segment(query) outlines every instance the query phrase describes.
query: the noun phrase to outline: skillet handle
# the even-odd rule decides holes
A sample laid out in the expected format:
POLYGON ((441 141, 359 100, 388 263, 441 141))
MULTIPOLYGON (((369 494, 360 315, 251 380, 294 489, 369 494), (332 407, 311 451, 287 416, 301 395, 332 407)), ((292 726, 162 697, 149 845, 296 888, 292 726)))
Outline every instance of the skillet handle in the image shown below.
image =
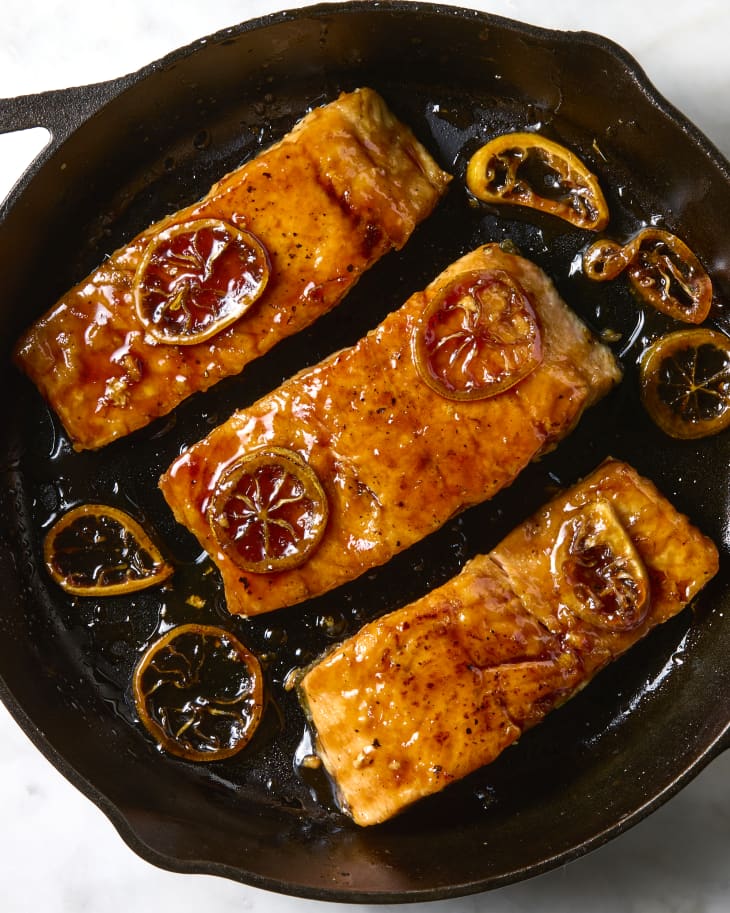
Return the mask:
POLYGON ((0 133, 7 133, 37 127, 47 128, 51 135, 50 147, 59 146, 69 135, 126 87, 130 77, 122 77, 110 81, 8 98, 0 99, 0 133))

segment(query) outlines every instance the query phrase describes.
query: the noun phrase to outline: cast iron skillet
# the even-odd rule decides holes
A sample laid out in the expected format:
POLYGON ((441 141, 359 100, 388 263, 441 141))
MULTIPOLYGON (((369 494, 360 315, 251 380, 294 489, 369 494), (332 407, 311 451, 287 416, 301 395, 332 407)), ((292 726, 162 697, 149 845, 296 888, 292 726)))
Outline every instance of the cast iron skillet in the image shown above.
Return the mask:
POLYGON ((618 47, 595 35, 548 32, 492 16, 418 3, 351 3, 276 14, 215 35, 117 81, 2 102, 2 130, 46 125, 54 138, 8 198, 0 215, 0 331, 6 355, 20 330, 110 252, 154 219, 199 197, 216 178, 286 131, 306 109, 362 84, 377 88, 455 177, 449 196, 402 252, 383 259, 334 313, 235 377, 182 405, 174 415, 96 453, 76 454, 30 384, 5 362, 4 390, 0 645, 1 694, 12 713, 47 758, 106 812, 130 846, 149 861, 174 870, 222 875, 274 891, 330 900, 380 902, 427 900, 480 891, 536 874, 596 847, 657 807, 730 743, 730 576, 728 572, 728 434, 695 443, 671 442, 656 431, 637 404, 635 363, 643 340, 668 328, 671 322, 642 313, 622 282, 592 288, 574 267, 588 236, 550 218, 471 205, 462 185, 466 160, 482 141, 506 129, 537 129, 577 150, 598 174, 613 212, 610 233, 622 237, 650 220, 676 231, 701 255, 718 289, 712 322, 728 327, 729 165, 702 135, 653 90, 634 61, 618 47), (566 299, 595 330, 617 330, 626 379, 552 455, 528 469, 507 492, 355 584, 299 607, 248 622, 226 615, 216 574, 210 575, 204 610, 187 605, 207 565, 189 534, 175 525, 155 485, 179 449, 301 367, 355 340, 451 260, 480 242, 509 238, 553 276, 566 299), (658 630, 493 764, 386 825, 360 831, 337 812, 327 784, 298 769, 305 724, 293 696, 282 689, 284 675, 375 615, 402 605, 454 574, 471 554, 487 550, 562 484, 575 481, 609 454, 628 459, 721 545, 722 572, 688 611, 658 630), (163 627, 197 618, 226 625, 264 657, 270 697, 256 740, 240 757, 214 765, 196 766, 161 755, 140 728, 129 700, 130 673, 141 648, 163 627), (172 588, 103 601, 67 598, 47 579, 39 560, 44 530, 66 507, 92 499, 123 507, 155 529, 178 568, 172 588))

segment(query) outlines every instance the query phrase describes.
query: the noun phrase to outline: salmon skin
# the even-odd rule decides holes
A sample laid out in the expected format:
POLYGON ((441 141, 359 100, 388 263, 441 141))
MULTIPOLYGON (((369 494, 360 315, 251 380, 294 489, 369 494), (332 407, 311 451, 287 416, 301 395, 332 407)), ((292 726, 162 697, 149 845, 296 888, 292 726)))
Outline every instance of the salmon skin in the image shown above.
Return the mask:
POLYGON ((564 493, 511 533, 494 550, 467 563, 459 575, 421 599, 367 625, 307 671, 298 684, 299 695, 315 734, 316 749, 337 788, 342 806, 360 826, 382 823, 413 803, 494 760, 509 745, 579 690, 599 671, 655 627, 678 613, 719 569, 717 549, 646 480, 625 464, 610 459, 582 482, 564 493))
POLYGON ((301 602, 355 578, 439 528, 459 511, 488 499, 512 482, 529 462, 552 447, 574 427, 584 410, 605 394, 621 377, 611 350, 599 343, 559 296, 552 282, 534 263, 493 243, 469 252, 447 268, 423 291, 417 292, 357 344, 296 375, 246 409, 241 410, 179 456, 160 480, 161 488, 178 521, 190 530, 214 559, 223 577, 228 610, 233 614, 254 615, 301 602), (448 285, 474 273, 512 277, 532 304, 541 333, 541 362, 518 384, 486 399, 463 401, 449 399, 424 381, 414 358, 412 341, 424 312, 448 285), (328 523, 318 546, 301 566, 265 573, 246 572, 222 549, 212 530, 208 510, 224 475, 250 454, 272 447, 293 451, 318 475, 329 506, 328 523))
POLYGON ((402 248, 419 222, 428 216, 444 193, 450 179, 405 125, 396 119, 378 94, 365 87, 309 112, 281 141, 217 182, 202 200, 157 222, 121 248, 57 302, 18 341, 14 357, 58 415, 76 449, 96 449, 170 412, 185 398, 235 374, 282 339, 301 330, 338 304, 366 270, 389 250, 402 248), (267 252, 271 274, 262 295, 244 316, 208 340, 181 345, 155 339, 139 319, 134 299, 134 277, 149 244, 174 225, 211 218, 255 234, 267 252))

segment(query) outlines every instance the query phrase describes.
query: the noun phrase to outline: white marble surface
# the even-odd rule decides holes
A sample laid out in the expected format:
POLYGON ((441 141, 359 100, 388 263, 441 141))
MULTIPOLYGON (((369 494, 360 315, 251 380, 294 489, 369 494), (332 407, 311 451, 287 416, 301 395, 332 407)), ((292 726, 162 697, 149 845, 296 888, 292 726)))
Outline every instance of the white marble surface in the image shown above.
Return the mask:
MULTIPOLYGON (((29 742, 5 710, 0 707, 0 912, 5 913, 102 913, 216 910, 284 913, 335 910, 339 905, 281 897, 220 879, 164 873, 133 855, 103 815, 57 773, 29 742)), ((481 896, 416 906, 431 913, 464 913, 468 911, 568 913, 729 913, 730 901, 730 751, 711 764, 693 783, 644 822, 592 854, 546 875, 481 896)), ((180 0, 162 5, 136 0, 113 4, 97 0, 4 0, 0 22, 0 94, 8 96, 98 81, 132 71, 180 45, 257 15, 302 4, 280 0, 180 0)), ((543 26, 599 32, 619 42, 639 60, 656 86, 704 131, 730 157, 730 8, 725 0, 697 0, 668 3, 663 0, 615 0, 599 4, 561 0, 495 0, 488 2, 461 3, 543 26)), ((38 133, 0 137, 0 195, 9 189, 44 139, 38 133)))

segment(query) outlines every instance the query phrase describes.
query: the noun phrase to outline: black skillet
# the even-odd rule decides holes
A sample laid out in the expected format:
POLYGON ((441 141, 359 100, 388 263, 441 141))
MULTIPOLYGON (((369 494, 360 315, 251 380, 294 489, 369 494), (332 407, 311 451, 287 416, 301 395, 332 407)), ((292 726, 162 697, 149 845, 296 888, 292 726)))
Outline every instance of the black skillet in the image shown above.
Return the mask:
POLYGON ((359 85, 375 86, 456 178, 447 199, 404 249, 379 263, 334 313, 235 377, 182 405, 174 415, 96 453, 76 454, 30 384, 5 363, 4 390, 0 645, 0 693, 16 719, 47 757, 106 812, 132 849, 169 870, 218 874, 283 893, 330 900, 380 902, 427 900, 476 892, 530 876, 585 853, 627 828, 671 796, 730 742, 730 575, 728 571, 728 435, 682 444, 662 437, 638 406, 635 363, 644 341, 672 325, 642 312, 621 281, 593 288, 574 266, 589 237, 550 217, 471 205, 462 185, 466 160, 482 141, 505 130, 537 129, 575 149, 598 174, 611 206, 610 234, 623 237, 650 220, 676 231, 696 250, 712 274, 718 298, 710 320, 728 330, 730 170, 719 152, 651 87, 635 62, 618 47, 594 35, 550 32, 483 14, 417 3, 351 3, 276 14, 212 36, 118 81, 0 102, 0 130, 47 126, 54 138, 14 190, 0 212, 0 331, 6 355, 19 332, 106 255, 153 220, 201 196, 216 178, 285 132, 306 109, 359 85), (508 491, 357 583, 313 602, 249 622, 227 616, 215 573, 210 575, 204 610, 187 604, 207 567, 190 535, 175 525, 155 484, 179 449, 301 367, 355 340, 451 260, 482 241, 510 239, 552 275, 565 298, 595 330, 614 330, 627 376, 619 389, 591 412, 554 454, 528 469, 508 491), (628 460, 650 477, 722 547, 722 572, 687 612, 658 630, 491 766, 384 826, 360 831, 338 813, 326 783, 298 769, 305 723, 294 700, 282 687, 284 675, 375 615, 400 606, 455 573, 469 555, 486 550, 561 485, 576 480, 609 453, 628 460), (235 759, 199 767, 160 754, 139 727, 129 700, 129 679, 138 652, 162 627, 197 619, 224 624, 264 657, 270 698, 255 742, 235 759), (65 597, 48 579, 39 559, 44 531, 66 507, 93 499, 121 506, 155 529, 178 568, 172 588, 104 600, 65 597))

